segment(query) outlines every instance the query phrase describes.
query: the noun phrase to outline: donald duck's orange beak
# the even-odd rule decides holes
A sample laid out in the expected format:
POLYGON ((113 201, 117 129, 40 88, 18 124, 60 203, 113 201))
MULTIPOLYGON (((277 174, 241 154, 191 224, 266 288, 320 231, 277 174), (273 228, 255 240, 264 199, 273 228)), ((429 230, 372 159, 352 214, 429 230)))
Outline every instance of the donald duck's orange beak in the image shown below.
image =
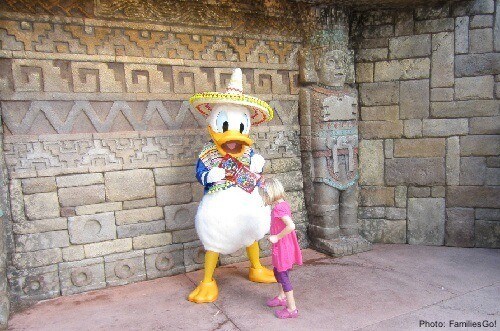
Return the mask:
POLYGON ((214 142, 219 152, 224 156, 228 154, 236 158, 242 156, 244 152, 244 146, 252 146, 253 142, 248 135, 240 133, 239 131, 232 130, 228 130, 222 133, 218 133, 213 130, 209 125, 208 130, 210 135, 214 142))

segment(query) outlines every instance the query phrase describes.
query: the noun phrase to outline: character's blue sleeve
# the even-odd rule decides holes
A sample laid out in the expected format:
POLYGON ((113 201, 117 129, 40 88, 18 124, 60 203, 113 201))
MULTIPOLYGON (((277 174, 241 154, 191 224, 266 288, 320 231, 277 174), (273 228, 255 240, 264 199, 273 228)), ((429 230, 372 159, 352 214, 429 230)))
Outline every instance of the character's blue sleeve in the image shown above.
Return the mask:
POLYGON ((199 182, 204 186, 206 187, 208 183, 207 182, 207 178, 209 170, 201 160, 202 159, 198 159, 196 167, 196 177, 199 182))

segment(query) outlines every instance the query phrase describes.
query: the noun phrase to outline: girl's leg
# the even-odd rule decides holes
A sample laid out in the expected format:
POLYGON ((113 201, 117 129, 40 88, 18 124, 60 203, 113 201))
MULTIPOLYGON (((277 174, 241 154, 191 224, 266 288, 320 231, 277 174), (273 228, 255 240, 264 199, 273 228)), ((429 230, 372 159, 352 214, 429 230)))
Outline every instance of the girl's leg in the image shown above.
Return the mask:
POLYGON ((289 274, 288 270, 286 271, 280 272, 278 273, 280 277, 280 283, 282 286, 282 290, 283 290, 287 300, 287 307, 289 311, 293 311, 296 310, 296 306, 293 294, 293 289, 292 285, 290 281, 289 274))
POLYGON ((277 268, 273 268, 273 270, 275 277, 277 280, 279 288, 279 292, 278 297, 279 299, 283 299, 286 297, 284 292, 283 289, 281 275, 282 274, 275 269, 277 268))

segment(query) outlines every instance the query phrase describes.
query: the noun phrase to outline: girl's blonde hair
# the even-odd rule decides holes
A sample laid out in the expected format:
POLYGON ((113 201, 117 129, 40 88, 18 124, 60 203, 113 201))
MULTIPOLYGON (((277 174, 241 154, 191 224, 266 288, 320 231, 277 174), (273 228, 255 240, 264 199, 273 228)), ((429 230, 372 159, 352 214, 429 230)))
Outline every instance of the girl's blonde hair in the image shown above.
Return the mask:
POLYGON ((265 178, 261 183, 259 187, 259 192, 263 199, 266 205, 270 205, 279 200, 285 198, 285 192, 283 186, 279 180, 274 178, 265 178))

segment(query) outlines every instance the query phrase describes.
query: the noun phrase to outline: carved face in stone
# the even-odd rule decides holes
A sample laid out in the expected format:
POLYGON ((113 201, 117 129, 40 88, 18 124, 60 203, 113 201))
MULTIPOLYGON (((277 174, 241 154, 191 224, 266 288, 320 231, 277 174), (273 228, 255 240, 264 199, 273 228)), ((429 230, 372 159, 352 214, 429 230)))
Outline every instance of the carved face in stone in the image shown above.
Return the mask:
POLYGON ((318 49, 315 53, 315 66, 318 78, 318 83, 329 86, 338 86, 340 87, 347 83, 354 83, 354 65, 353 56, 351 51, 318 49))
POLYGON ((357 118, 357 99, 349 95, 335 96, 335 95, 324 99, 322 105, 322 111, 321 113, 323 121, 353 120, 357 118))

